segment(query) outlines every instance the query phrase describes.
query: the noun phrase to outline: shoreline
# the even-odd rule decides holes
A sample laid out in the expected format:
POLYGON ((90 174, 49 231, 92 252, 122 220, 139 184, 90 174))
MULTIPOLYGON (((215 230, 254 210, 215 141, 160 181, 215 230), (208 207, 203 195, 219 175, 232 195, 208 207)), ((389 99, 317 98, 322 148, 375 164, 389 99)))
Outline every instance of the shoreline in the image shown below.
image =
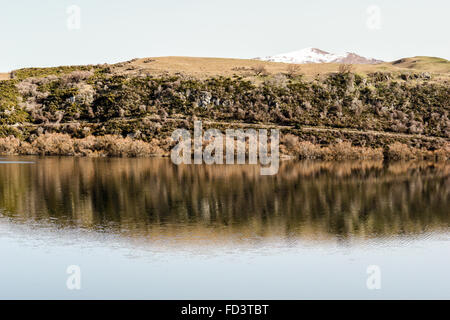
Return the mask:
MULTIPOLYGON (((154 139, 150 142, 114 135, 95 136, 91 135, 84 138, 74 138, 67 134, 55 133, 47 133, 39 136, 30 142, 25 141, 13 136, 9 136, 5 138, 0 138, 0 156, 18 156, 22 155, 49 156, 101 157, 121 157, 125 158, 146 157, 168 157, 175 142, 170 139, 160 140, 154 139)), ((301 141, 297 136, 290 134, 283 134, 280 140, 280 160, 332 160, 336 161, 343 160, 411 160, 446 161, 450 160, 450 143, 446 143, 442 147, 435 150, 429 150, 421 148, 415 148, 399 142, 395 142, 379 148, 356 146, 346 141, 341 141, 334 144, 324 146, 306 141, 301 141)))

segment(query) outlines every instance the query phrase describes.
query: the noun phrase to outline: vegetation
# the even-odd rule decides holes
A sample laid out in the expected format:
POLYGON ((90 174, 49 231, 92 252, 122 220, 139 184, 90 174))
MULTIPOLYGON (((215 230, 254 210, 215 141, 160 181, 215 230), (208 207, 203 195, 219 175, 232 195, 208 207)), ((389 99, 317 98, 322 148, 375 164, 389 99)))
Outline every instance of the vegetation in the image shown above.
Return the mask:
POLYGON ((90 70, 98 67, 90 66, 59 66, 61 67, 43 68, 25 68, 16 70, 11 73, 11 77, 14 79, 22 80, 33 77, 43 77, 53 75, 58 76, 70 73, 75 71, 82 70, 90 70))
MULTIPOLYGON (((13 72, 13 79, 0 81, 0 136, 3 153, 90 155, 148 155, 154 152, 166 154, 171 146, 170 134, 177 127, 192 128, 193 119, 202 119, 206 125, 225 128, 238 125, 269 126, 280 128, 282 132, 282 149, 284 153, 304 158, 336 159, 421 158, 448 158, 448 143, 450 139, 450 88, 444 75, 412 71, 386 72, 383 67, 368 73, 358 73, 359 66, 341 65, 336 71, 318 75, 313 79, 304 78, 306 66, 289 65, 276 74, 271 71, 268 65, 256 63, 244 69, 247 75, 239 75, 240 65, 235 66, 233 76, 214 76, 204 77, 185 74, 164 74, 144 72, 139 68, 139 59, 116 65, 21 69, 13 72), (125 140, 146 143, 138 145, 146 151, 112 151, 102 145, 102 136, 108 136, 109 144, 115 138, 118 145, 125 140)), ((145 61, 149 68, 159 61, 145 61)), ((407 62, 393 62, 398 65, 407 62)))
POLYGON ((143 157, 161 154, 161 150, 151 144, 141 141, 119 136, 108 135, 97 137, 91 136, 81 139, 72 138, 69 134, 43 134, 30 143, 13 137, 0 138, 0 154, 13 155, 43 155, 62 156, 60 155, 98 157, 105 156, 128 157, 143 157))

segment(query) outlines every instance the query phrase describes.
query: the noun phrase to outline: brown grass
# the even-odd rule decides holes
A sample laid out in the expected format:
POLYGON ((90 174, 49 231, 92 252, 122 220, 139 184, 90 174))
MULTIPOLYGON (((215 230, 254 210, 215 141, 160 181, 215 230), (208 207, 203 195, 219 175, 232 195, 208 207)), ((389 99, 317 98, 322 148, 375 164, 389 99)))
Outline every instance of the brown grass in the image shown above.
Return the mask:
MULTIPOLYGON (((292 64, 262 61, 250 59, 211 58, 193 57, 155 57, 150 59, 150 58, 135 59, 129 62, 113 65, 117 72, 122 73, 137 73, 157 75, 166 74, 183 74, 202 79, 214 76, 221 76, 230 77, 237 75, 252 78, 252 69, 259 66, 263 66, 269 74, 287 73, 286 71, 292 64)), ((373 65, 363 64, 353 64, 352 72, 362 74, 366 74, 376 72, 403 72, 407 73, 417 71, 424 71, 420 68, 414 69, 411 65, 395 64, 389 62, 373 65)), ((320 64, 300 64, 301 72, 307 79, 312 79, 320 75, 336 72, 339 72, 340 64, 328 63, 320 64)), ((448 78, 447 65, 442 67, 435 66, 433 72, 447 73, 447 75, 442 75, 448 78)))
MULTIPOLYGON (((231 77, 235 75, 247 77, 253 80, 252 77, 259 81, 252 71, 256 66, 263 66, 266 70, 268 74, 286 73, 286 70, 293 68, 301 68, 301 72, 305 79, 313 79, 318 76, 331 73, 339 72, 340 64, 331 63, 311 64, 302 64, 293 66, 292 64, 262 61, 251 59, 214 58, 196 57, 182 57, 169 56, 165 57, 157 57, 134 59, 130 61, 118 63, 110 66, 118 73, 147 74, 159 76, 164 74, 167 75, 182 74, 202 79, 217 76, 231 77)), ((397 60, 397 61, 371 65, 365 64, 354 64, 351 72, 362 74, 366 74, 376 72, 395 72, 406 73, 427 71, 438 74, 433 79, 449 80, 450 62, 444 59, 429 57, 413 57, 397 60)), ((10 78, 9 73, 0 73, 0 80, 5 80, 10 78)))

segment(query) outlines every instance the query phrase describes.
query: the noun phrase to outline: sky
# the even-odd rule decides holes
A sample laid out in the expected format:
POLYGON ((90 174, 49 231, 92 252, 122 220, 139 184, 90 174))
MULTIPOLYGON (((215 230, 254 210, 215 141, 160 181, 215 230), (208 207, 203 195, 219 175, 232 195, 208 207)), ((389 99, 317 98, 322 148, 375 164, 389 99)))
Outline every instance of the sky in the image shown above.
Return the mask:
POLYGON ((108 63, 113 63, 139 57, 172 56, 186 56, 248 58, 271 55, 312 47, 335 53, 354 52, 364 56, 390 61, 404 57, 427 55, 450 59, 449 20, 450 0, 307 0, 137 0, 0 0, 0 33, 2 47, 0 51, 0 73, 24 67, 35 67, 108 63))

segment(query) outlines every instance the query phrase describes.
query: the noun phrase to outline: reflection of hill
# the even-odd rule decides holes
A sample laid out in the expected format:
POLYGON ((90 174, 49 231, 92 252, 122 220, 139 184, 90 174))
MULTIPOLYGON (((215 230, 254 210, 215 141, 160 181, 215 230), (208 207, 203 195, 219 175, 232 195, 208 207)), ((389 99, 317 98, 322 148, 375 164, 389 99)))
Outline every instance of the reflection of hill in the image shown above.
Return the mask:
POLYGON ((448 208, 450 204, 450 164, 398 163, 387 165, 382 162, 284 162, 276 176, 260 176, 258 167, 249 166, 173 166, 168 159, 107 159, 47 158, 38 160, 35 165, 0 165, 0 207, 4 214, 27 220, 55 220, 57 224, 110 229, 134 236, 219 239, 237 235, 243 238, 254 237, 293 237, 320 238, 333 236, 346 237, 353 236, 360 237, 385 236, 449 228, 448 208))

